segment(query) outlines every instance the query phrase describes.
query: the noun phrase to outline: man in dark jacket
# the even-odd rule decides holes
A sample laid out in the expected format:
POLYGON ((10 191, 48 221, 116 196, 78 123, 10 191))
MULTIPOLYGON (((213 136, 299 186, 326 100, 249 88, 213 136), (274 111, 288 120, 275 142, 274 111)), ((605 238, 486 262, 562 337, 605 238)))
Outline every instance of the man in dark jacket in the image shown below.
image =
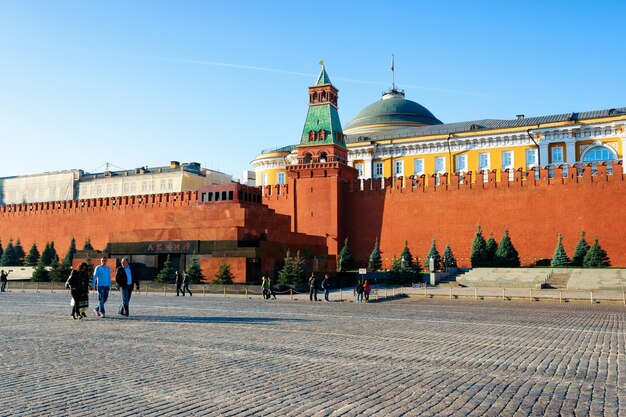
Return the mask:
POLYGON ((13 271, 9 270, 6 272, 3 270, 0 271, 0 275, 1 287, 0 292, 6 292, 6 287, 8 279, 8 275, 13 271))
POLYGON ((128 317, 129 315, 129 303, 134 286, 138 290, 140 289, 139 280, 136 274, 132 272, 127 258, 123 258, 121 262, 121 266, 116 269, 116 282, 120 289, 122 302, 118 310, 118 314, 128 317))
POLYGON ((310 289, 310 301, 318 301, 317 294, 317 287, 316 278, 314 274, 315 273, 312 273, 308 281, 310 289))
POLYGON ((179 293, 182 292, 184 297, 185 293, 181 288, 182 288, 183 278, 180 272, 178 270, 176 271, 175 272, 175 280, 176 292, 176 296, 179 296, 179 293))

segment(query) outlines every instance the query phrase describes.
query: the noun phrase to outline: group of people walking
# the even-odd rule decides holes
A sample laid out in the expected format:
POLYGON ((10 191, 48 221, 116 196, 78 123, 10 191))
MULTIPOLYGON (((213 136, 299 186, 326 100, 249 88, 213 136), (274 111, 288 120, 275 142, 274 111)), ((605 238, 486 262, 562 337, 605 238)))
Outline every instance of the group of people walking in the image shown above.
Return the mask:
POLYGON ((188 295, 192 297, 192 293, 189 288, 190 279, 190 275, 186 272, 183 274, 176 270, 175 275, 176 294, 178 297, 181 292, 184 297, 186 292, 190 294, 188 295))
POLYGON ((368 302, 371 291, 371 286, 367 280, 358 280, 356 286, 354 290, 354 294, 357 302, 361 303, 362 302, 368 302))
MULTIPOLYGON (((106 257, 102 257, 98 266, 94 270, 93 276, 90 281, 87 262, 82 262, 76 270, 72 270, 65 285, 70 291, 72 298, 72 311, 71 316, 75 319, 81 319, 86 316, 86 310, 89 306, 89 290, 97 290, 98 294, 98 303, 94 311, 96 315, 103 318, 106 317, 105 303, 107 302, 111 287, 111 277, 110 268, 107 264, 108 260, 106 257)), ((115 279, 116 283, 120 290, 121 296, 121 303, 118 309, 118 314, 127 317, 129 316, 129 305, 133 290, 139 290, 140 286, 138 276, 131 270, 128 258, 123 258, 121 262, 121 266, 116 269, 115 279)))
POLYGON ((276 299, 276 296, 273 289, 272 282, 270 277, 263 276, 262 278, 262 282, 261 286, 263 299, 269 300, 270 298, 276 299))
MULTIPOLYGON (((94 310, 97 316, 105 318, 106 314, 105 305, 108 299, 111 288, 111 272, 107 257, 102 257, 98 266, 94 269, 93 276, 89 277, 88 266, 87 262, 82 262, 76 270, 72 270, 65 284, 70 290, 72 301, 72 307, 71 316, 75 319, 81 319, 86 316, 86 310, 89 306, 89 290, 96 290, 98 294, 98 303, 94 310)), ((116 269, 115 280, 121 294, 121 303, 118 309, 118 314, 129 317, 129 305, 133 290, 139 290, 140 286, 138 276, 131 270, 128 258, 122 258, 120 266, 116 269)), ((176 295, 192 294, 189 288, 190 278, 189 274, 176 271, 175 275, 176 295)), ((368 302, 371 290, 371 286, 367 280, 358 280, 354 292, 357 302, 368 302)), ((261 286, 264 299, 276 298, 270 277, 263 276, 261 286)), ((317 296, 318 290, 318 285, 316 276, 313 272, 308 280, 310 301, 319 301, 317 296)), ((331 285, 329 275, 325 274, 320 286, 324 293, 324 300, 328 303, 331 285)), ((2 281, 2 292, 5 288, 8 273, 1 269, 0 274, 2 281)))
MULTIPOLYGON (((318 290, 317 279, 313 272, 308 280, 310 292, 310 301, 319 301, 317 297, 318 290)), ((324 300, 329 303, 329 294, 331 286, 330 281, 328 274, 325 274, 324 278, 321 283, 321 288, 324 293, 324 300)))

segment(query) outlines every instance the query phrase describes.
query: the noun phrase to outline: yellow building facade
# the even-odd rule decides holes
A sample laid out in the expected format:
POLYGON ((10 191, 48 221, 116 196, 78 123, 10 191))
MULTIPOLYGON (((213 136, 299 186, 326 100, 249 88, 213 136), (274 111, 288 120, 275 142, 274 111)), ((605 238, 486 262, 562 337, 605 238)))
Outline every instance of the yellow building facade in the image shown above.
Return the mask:
MULTIPOLYGON (((534 117, 517 116, 512 120, 488 119, 444 124, 422 106, 405 98, 404 92, 396 90, 395 86, 378 101, 367 106, 343 128, 348 149, 349 164, 358 170, 361 179, 418 176, 424 175, 428 184, 434 174, 480 172, 509 170, 511 177, 513 170, 527 170, 542 166, 572 165, 578 163, 610 162, 622 159, 626 140, 626 108, 620 108, 534 117)), ((272 185, 286 183, 286 166, 297 163, 293 146, 262 151, 252 163, 258 185, 272 185)), ((480 175, 475 175, 475 181, 480 181, 480 175)))

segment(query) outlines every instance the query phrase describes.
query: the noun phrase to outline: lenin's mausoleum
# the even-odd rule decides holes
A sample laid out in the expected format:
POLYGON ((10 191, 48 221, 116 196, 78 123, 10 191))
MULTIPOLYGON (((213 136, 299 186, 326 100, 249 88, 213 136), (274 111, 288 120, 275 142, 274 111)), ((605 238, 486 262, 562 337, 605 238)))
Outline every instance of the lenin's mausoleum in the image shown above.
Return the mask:
POLYGON ((93 246, 115 258, 128 257, 148 273, 156 272, 169 254, 176 267, 184 267, 193 253, 198 254, 205 277, 212 278, 223 258, 232 266, 236 282, 257 282, 263 273, 275 274, 283 262, 287 250, 306 256, 317 271, 335 271, 336 257, 347 237, 356 266, 365 267, 377 239, 385 267, 389 267, 393 257, 399 255, 407 241, 413 255, 422 261, 435 238, 440 249, 449 243, 460 266, 468 266, 472 241, 479 223, 487 237, 492 232, 498 241, 507 229, 523 266, 535 265, 552 257, 559 232, 570 256, 583 229, 591 242, 595 236, 610 257, 612 266, 626 267, 626 241, 622 235, 626 220, 626 190, 622 162, 626 133, 626 108, 536 117, 519 116, 511 120, 490 119, 444 124, 424 107, 408 99, 394 86, 378 101, 368 106, 343 128, 338 114, 338 92, 323 67, 316 84, 309 88, 309 108, 299 143, 263 152, 251 163, 256 173, 257 188, 237 183, 202 185, 191 191, 144 193, 122 188, 118 196, 96 197, 81 195, 66 200, 7 204, 0 205, 0 237, 4 243, 19 238, 24 249, 35 243, 40 249, 53 240, 60 255, 66 251, 72 237, 79 243, 89 237, 93 246))

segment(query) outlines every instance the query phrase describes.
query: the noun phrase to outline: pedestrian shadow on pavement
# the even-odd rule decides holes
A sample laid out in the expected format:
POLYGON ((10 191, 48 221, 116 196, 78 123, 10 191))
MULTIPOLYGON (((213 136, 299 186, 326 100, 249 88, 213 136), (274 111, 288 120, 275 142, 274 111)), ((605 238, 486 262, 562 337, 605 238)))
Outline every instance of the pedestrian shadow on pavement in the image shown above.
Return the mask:
POLYGON ((148 322, 169 323, 214 324, 225 324, 229 323, 238 324, 269 324, 281 322, 305 322, 310 321, 304 319, 284 318, 262 317, 216 317, 180 316, 149 316, 135 315, 137 316, 124 317, 114 316, 109 318, 122 321, 135 321, 148 322))

